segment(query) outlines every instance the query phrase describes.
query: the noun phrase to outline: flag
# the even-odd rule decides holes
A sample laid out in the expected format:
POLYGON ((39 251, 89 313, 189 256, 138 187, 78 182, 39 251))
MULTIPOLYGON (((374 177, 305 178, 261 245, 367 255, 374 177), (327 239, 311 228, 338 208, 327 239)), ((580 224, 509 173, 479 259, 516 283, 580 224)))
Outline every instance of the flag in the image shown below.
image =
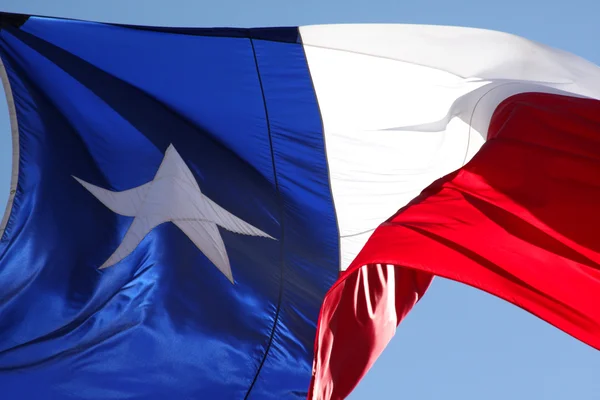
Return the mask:
POLYGON ((596 250, 593 239, 598 120, 600 68, 576 56, 507 34, 468 28, 379 24, 257 28, 182 28, 133 26, 2 14, 0 56, 14 143, 13 181, 0 239, 0 383, 7 398, 105 399, 109 398, 340 399, 348 395, 385 347, 399 323, 425 293, 435 274, 483 289, 528 310, 592 346, 597 346, 596 250))

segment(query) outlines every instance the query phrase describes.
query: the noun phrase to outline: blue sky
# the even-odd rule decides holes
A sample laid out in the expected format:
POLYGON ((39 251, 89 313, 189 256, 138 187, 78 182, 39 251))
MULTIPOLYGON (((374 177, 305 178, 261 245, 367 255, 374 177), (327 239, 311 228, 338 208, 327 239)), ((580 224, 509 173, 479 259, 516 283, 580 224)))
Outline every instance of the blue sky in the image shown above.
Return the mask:
MULTIPOLYGON (((508 399, 583 400, 600 398, 600 353, 521 310, 492 296, 450 281, 437 279, 425 297, 400 327, 393 341, 350 398, 354 400, 417 399, 504 400, 508 399)), ((262 26, 360 22, 412 23, 458 25, 494 29, 512 33, 572 52, 600 65, 600 22, 600 2, 596 0, 505 0, 501 1, 481 0, 414 0, 410 2, 399 0, 244 0, 136 0, 2 0, 1 10, 6 11, 125 23, 188 26, 262 26)), ((6 105, 3 97, 0 101, 0 210, 5 204, 8 192, 10 172, 10 139, 6 105)))

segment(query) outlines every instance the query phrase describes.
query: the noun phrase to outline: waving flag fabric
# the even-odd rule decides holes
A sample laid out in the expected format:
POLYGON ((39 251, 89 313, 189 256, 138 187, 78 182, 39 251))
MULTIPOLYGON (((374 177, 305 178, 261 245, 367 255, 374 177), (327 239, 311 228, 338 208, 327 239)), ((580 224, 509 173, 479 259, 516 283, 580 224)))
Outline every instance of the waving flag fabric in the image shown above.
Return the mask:
POLYGON ((14 148, 13 183, 0 233, 0 383, 4 398, 109 399, 217 398, 230 399, 342 399, 350 393, 386 345, 401 320, 423 295, 436 274, 483 289, 526 309, 594 347, 600 347, 598 247, 594 239, 600 133, 600 68, 578 57, 510 35, 468 28, 400 25, 333 25, 251 29, 139 27, 3 14, 0 33, 1 70, 11 117, 14 148))

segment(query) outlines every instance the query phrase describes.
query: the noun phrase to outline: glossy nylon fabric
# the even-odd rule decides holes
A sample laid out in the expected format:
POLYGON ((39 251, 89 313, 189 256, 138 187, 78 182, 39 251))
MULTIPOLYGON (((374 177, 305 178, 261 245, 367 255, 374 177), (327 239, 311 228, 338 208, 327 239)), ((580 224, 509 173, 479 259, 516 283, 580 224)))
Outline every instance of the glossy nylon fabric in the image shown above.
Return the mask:
POLYGON ((17 112, 20 156, 17 195, 0 247, 0 385, 3 399, 51 398, 60 399, 162 399, 166 398, 255 399, 305 398, 310 378, 316 321, 324 294, 337 278, 339 263, 338 235, 329 187, 319 111, 301 44, 297 43, 295 29, 249 30, 155 30, 32 17, 20 29, 7 27, 0 32, 0 54, 7 70, 17 112), (244 236, 221 230, 235 280, 235 286, 170 222, 154 228, 127 259, 103 271, 97 270, 119 244, 133 219, 113 213, 73 179, 72 175, 103 188, 120 192, 152 181, 170 143, 178 150, 205 195, 233 214, 275 238, 244 236))
POLYGON ((377 229, 353 263, 326 296, 319 321, 316 351, 316 373, 311 388, 311 399, 343 399, 348 396, 392 338, 396 328, 427 288, 433 276, 441 276, 469 285, 497 296, 527 311, 596 349, 600 349, 600 243, 596 234, 599 224, 598 201, 600 194, 600 100, 543 93, 522 93, 505 99, 494 112, 488 132, 488 140, 472 160, 459 170, 439 179, 377 229), (349 347, 356 362, 350 363, 344 353, 349 347))

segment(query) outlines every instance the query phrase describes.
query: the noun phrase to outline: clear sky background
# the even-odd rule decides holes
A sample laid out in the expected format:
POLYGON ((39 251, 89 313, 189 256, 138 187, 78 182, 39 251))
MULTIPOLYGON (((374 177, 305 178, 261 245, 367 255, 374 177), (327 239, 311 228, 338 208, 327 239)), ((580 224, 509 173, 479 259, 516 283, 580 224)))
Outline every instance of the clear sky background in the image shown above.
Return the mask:
MULTIPOLYGON (((600 400, 600 353, 516 307, 470 287, 438 278, 423 299, 400 327, 390 345, 350 398, 354 400, 410 399, 491 400, 600 400)), ((468 26, 499 30, 512 33, 572 52, 600 65, 600 0, 411 0, 56 0, 1 0, 0 10, 13 12, 121 23, 184 26, 268 26, 368 22, 436 24, 468 26)), ((9 189, 11 147, 6 103, 3 95, 0 104, 0 211, 4 208, 9 189)))

